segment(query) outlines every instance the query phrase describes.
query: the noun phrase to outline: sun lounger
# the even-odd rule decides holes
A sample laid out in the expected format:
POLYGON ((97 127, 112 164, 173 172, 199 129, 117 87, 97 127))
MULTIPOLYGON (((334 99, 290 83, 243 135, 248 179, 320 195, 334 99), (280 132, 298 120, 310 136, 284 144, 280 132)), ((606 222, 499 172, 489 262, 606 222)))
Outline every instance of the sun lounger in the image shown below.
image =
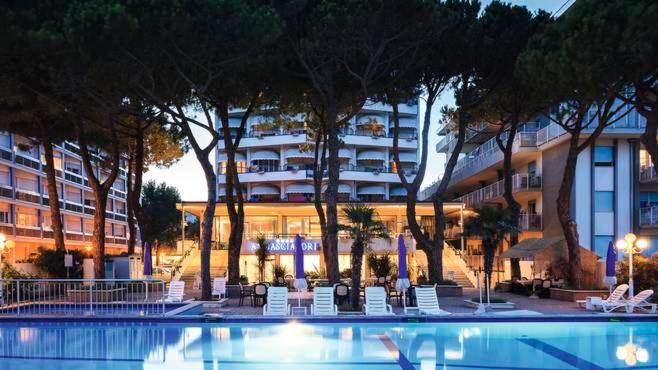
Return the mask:
POLYGON ((316 287, 313 292, 313 303, 311 306, 311 315, 315 315, 317 316, 321 315, 334 316, 338 314, 337 305, 334 304, 334 291, 332 287, 316 287))
POLYGON ((279 316, 286 316, 290 315, 291 311, 291 307, 288 301, 288 291, 287 287, 269 287, 267 290, 267 303, 263 307, 263 315, 272 316, 272 315, 279 316))
POLYGON ((222 277, 217 277, 213 279, 213 284, 212 295, 213 297, 217 296, 219 300, 220 299, 226 297, 226 279, 222 277))
POLYGON ((364 307, 366 316, 387 316, 394 315, 391 305, 386 303, 387 295, 384 287, 365 287, 365 303, 364 307))
POLYGON ((656 313, 657 304, 648 302, 648 300, 653 296, 654 292, 653 290, 644 290, 636 295, 632 298, 626 303, 626 309, 627 313, 632 313, 635 309, 639 309, 652 314, 656 313))
POLYGON ((185 287, 185 281, 171 281, 169 286, 169 290, 167 295, 162 299, 158 302, 175 303, 183 302, 183 299, 185 287))
MULTIPOLYGON (((629 287, 627 284, 619 284, 606 300, 602 300, 599 302, 595 302, 594 305, 603 307, 604 311, 608 312, 607 309, 612 309, 622 307, 624 302, 623 295, 628 291, 629 287)), ((586 307, 588 301, 584 300, 577 300, 577 304, 582 307, 586 307)))
POLYGON ((414 289, 416 297, 417 307, 405 307, 403 312, 407 313, 412 310, 418 311, 418 313, 428 315, 439 315, 443 316, 452 314, 451 313, 440 309, 435 287, 430 287, 426 288, 416 287, 414 289))

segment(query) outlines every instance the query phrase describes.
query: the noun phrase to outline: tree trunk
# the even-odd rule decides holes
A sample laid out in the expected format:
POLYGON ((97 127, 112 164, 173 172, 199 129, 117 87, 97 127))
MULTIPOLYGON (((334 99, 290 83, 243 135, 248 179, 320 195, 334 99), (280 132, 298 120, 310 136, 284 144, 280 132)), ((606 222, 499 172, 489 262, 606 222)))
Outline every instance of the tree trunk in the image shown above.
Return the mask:
MULTIPOLYGON (((135 217, 138 225, 141 229, 144 222, 144 213, 140 201, 143 181, 145 144, 144 139, 144 128, 139 128, 136 139, 135 138, 133 171, 134 175, 134 182, 128 173, 128 181, 129 187, 132 182, 132 188, 128 196, 128 207, 132 206, 132 216, 130 211, 128 212, 129 218, 135 217)), ((132 243, 132 253, 130 251, 130 243, 129 246, 129 254, 133 254, 136 241, 136 230, 134 231, 135 237, 131 231, 131 239, 134 239, 132 243)), ((133 219, 133 228, 135 228, 134 221, 133 219)), ((131 152, 131 158, 133 153, 131 152)))
POLYGON ((433 252, 428 257, 428 268, 429 278, 432 283, 438 283, 443 280, 443 262, 444 236, 445 222, 443 208, 443 201, 441 197, 436 196, 432 198, 435 214, 434 218, 435 224, 435 234, 433 240, 433 245, 431 249, 433 252), (433 268, 429 268, 430 262, 433 266, 433 268))
POLYGON ((566 240, 568 251, 570 270, 569 280, 575 288, 580 288, 582 284, 581 273, 581 266, 579 240, 575 223, 571 216, 571 197, 576 171, 576 166, 578 157, 579 133, 572 133, 570 138, 568 151, 561 185, 558 192, 557 204, 558 218, 566 240))
POLYGON ((212 228, 216 205, 216 176, 211 164, 206 155, 204 157, 203 153, 196 153, 198 159, 202 166, 206 180, 207 190, 207 197, 206 206, 203 215, 203 219, 201 223, 200 254, 200 262, 202 285, 202 292, 201 300, 207 301, 211 300, 211 286, 210 265, 212 234, 212 228))
MULTIPOLYGON (((493 270, 493 266, 495 253, 498 242, 497 240, 490 238, 486 238, 482 240, 484 252, 484 266, 485 280, 489 287, 491 287, 491 277, 493 270)), ((484 288, 488 295, 488 293, 485 286, 484 288)))
POLYGON ((134 166, 135 158, 135 149, 133 143, 129 143, 129 155, 127 177, 127 187, 126 212, 129 236, 128 241, 128 255, 131 255, 135 253, 136 236, 137 231, 135 221, 135 214, 133 200, 134 184, 133 177, 135 165, 134 166))
POLYGON ((59 198, 54 163, 54 156, 52 140, 47 133, 46 129, 44 127, 41 141, 44 151, 44 155, 46 162, 46 166, 45 170, 47 179, 47 186, 49 198, 49 205, 51 216, 52 231, 56 249, 61 251, 65 250, 65 244, 63 232, 63 225, 60 210, 59 198))
POLYGON ((105 253, 105 230, 106 210, 108 195, 108 191, 94 191, 95 204, 94 219, 94 226, 92 242, 94 264, 95 276, 96 279, 105 279, 105 273, 104 259, 105 253))
POLYGON ((351 277, 352 285, 350 301, 351 299, 351 305, 353 309, 358 309, 360 302, 360 289, 361 275, 363 260, 364 249, 360 242, 355 240, 352 247, 351 256, 351 277))
POLYGON ((324 260, 327 261, 328 259, 327 251, 329 250, 327 236, 328 235, 326 218, 322 204, 322 184, 323 174, 326 167, 326 137, 324 127, 320 127, 315 138, 314 159, 313 177, 314 193, 314 206, 319 220, 321 232, 322 251, 324 260), (322 149, 320 151, 320 145, 322 149))
POLYGON ((327 189, 325 193, 326 201, 326 219, 327 223, 326 246, 323 245, 327 278, 331 283, 335 283, 339 281, 338 255, 337 251, 338 241, 338 223, 337 196, 340 167, 340 163, 338 157, 340 142, 337 125, 337 110, 335 106, 330 106, 327 110, 327 134, 329 154, 327 162, 328 174, 328 180, 327 189))
MULTIPOLYGON (((503 171, 504 189, 503 196, 511 215, 513 230, 510 234, 510 247, 518 244, 519 236, 518 228, 521 208, 521 206, 516 200, 513 193, 512 156, 514 141, 517 132, 518 124, 518 119, 512 118, 508 132, 508 136, 504 143, 500 136, 504 128, 502 125, 496 138, 499 148, 503 153, 503 171)), ((510 262, 511 268, 511 279, 521 279, 520 260, 517 258, 512 258, 510 262)))

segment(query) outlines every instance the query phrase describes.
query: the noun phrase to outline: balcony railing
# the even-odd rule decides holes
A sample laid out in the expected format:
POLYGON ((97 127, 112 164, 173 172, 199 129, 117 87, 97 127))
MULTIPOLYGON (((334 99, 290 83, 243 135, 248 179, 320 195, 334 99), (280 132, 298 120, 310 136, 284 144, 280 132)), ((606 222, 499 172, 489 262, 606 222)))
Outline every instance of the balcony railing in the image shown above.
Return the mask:
POLYGON ((658 206, 654 205, 653 206, 643 207, 640 208, 640 213, 639 217, 640 221, 640 225, 644 226, 653 227, 658 227, 658 206))
MULTIPOLYGON (((618 129, 639 129, 645 127, 645 121, 634 111, 604 129, 607 131, 618 129)), ((567 133, 561 126, 554 122, 553 122, 537 132, 537 145, 540 146, 556 139, 566 134, 567 133)), ((593 131, 597 126, 596 122, 594 122, 582 132, 588 133, 593 131)), ((595 114, 591 110, 584 122, 589 122, 589 114, 595 114)))
MULTIPOLYGON (((488 202, 498 198, 503 197, 505 181, 501 180, 494 183, 455 199, 455 201, 464 203, 469 207, 479 204, 488 202)), ((517 174, 512 177, 512 192, 533 191, 541 190, 542 186, 542 177, 539 175, 517 174)))
POLYGON ((531 214, 525 213, 527 214, 521 214, 519 218, 519 223, 518 223, 520 230, 525 231, 539 231, 543 230, 542 214, 531 214))
MULTIPOLYGON (((455 133, 452 131, 445 135, 443 139, 438 142, 437 146, 437 150, 442 151, 447 146, 445 151, 449 153, 453 151, 457 143, 457 138, 455 133)), ((472 127, 469 127, 466 132, 464 142, 467 143, 471 139, 477 135, 484 132, 490 125, 486 122, 481 122, 472 127)))
MULTIPOLYGON (((499 148, 494 137, 459 160, 456 165, 453 175, 453 182, 460 180, 494 164, 503 160, 503 153, 499 148)), ((513 152, 517 151, 521 148, 536 148, 536 141, 537 137, 536 132, 521 132, 516 134, 513 144, 513 152)), ((505 139, 504 134, 503 139, 505 139)))
POLYGON ((643 182, 653 182, 658 180, 658 176, 657 174, 654 166, 643 166, 640 170, 640 181, 643 182))

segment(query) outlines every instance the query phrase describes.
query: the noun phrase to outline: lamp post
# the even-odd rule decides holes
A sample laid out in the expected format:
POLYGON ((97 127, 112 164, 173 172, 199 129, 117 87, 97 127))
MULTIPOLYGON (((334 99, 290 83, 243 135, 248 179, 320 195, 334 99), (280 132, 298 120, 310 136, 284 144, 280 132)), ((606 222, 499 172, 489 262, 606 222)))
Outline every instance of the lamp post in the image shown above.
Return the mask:
POLYGON ((648 243, 646 239, 638 239, 636 235, 632 233, 627 233, 623 239, 616 242, 616 246, 618 250, 627 252, 629 257, 629 294, 631 298, 634 296, 633 269, 633 254, 640 253, 648 247, 648 243))

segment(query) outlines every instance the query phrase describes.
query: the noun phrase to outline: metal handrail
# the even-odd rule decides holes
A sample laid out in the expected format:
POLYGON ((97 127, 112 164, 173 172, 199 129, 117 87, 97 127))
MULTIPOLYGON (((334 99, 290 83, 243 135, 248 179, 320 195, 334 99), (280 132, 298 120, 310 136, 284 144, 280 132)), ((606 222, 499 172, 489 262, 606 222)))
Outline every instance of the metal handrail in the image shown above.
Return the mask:
POLYGON ((165 311, 165 281, 158 279, 0 279, 0 316, 47 315, 121 315, 145 316, 163 315, 165 311))

